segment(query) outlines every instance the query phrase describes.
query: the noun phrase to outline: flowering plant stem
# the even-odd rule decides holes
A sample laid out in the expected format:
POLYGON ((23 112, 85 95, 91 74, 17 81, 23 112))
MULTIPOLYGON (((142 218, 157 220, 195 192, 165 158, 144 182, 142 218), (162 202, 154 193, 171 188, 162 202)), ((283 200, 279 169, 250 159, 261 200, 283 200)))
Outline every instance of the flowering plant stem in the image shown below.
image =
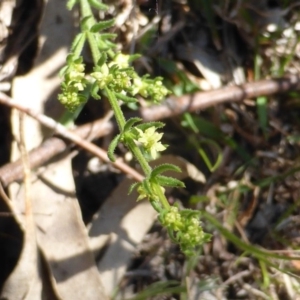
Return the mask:
POLYGON ((99 33, 113 25, 113 20, 108 20, 97 22, 93 16, 91 7, 101 10, 107 9, 106 5, 96 0, 69 0, 67 5, 70 9, 79 2, 82 17, 81 24, 81 31, 74 40, 70 53, 67 58, 67 65, 62 69, 61 74, 64 78, 61 86, 62 91, 58 98, 69 110, 74 111, 84 104, 90 96, 97 100, 103 96, 107 97, 117 122, 120 133, 112 141, 108 150, 108 156, 111 161, 115 161, 114 152, 119 143, 123 143, 133 155, 140 165, 145 175, 145 180, 131 185, 130 192, 135 188, 139 194, 138 201, 145 198, 149 200, 153 207, 159 214, 159 219, 162 225, 166 227, 172 239, 180 245, 182 250, 188 255, 193 254, 194 248, 209 240, 209 235, 203 232, 199 219, 199 212, 190 210, 179 210, 177 206, 171 206, 167 200, 164 191, 164 187, 185 187, 182 182, 174 178, 161 175, 167 171, 181 172, 179 168, 171 164, 163 164, 152 169, 148 162, 158 156, 158 152, 164 151, 167 147, 161 143, 162 134, 156 131, 165 125, 160 122, 141 123, 141 119, 137 118, 125 119, 122 109, 121 103, 138 102, 135 95, 139 95, 158 104, 169 92, 164 86, 160 77, 150 79, 148 75, 140 77, 129 64, 138 57, 134 55, 129 56, 115 51, 115 46, 111 40, 116 36, 110 33, 99 33), (86 41, 92 53, 94 65, 93 72, 87 76, 81 54, 86 41))

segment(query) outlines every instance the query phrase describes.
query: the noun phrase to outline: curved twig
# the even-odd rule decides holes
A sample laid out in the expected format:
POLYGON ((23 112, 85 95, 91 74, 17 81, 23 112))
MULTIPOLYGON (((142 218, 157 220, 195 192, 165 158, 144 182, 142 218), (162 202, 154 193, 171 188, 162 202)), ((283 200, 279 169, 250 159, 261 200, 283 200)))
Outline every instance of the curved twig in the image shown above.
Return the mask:
MULTIPOLYGON (((145 121, 152 121, 159 120, 181 114, 187 111, 193 111, 202 110, 215 105, 228 102, 235 102, 264 95, 265 96, 300 89, 300 77, 295 75, 291 75, 282 78, 263 80, 245 84, 240 86, 232 86, 206 92, 200 92, 190 95, 186 95, 179 97, 169 97, 163 104, 151 107, 141 108, 139 112, 145 121)), ((17 103, 5 94, 0 93, 0 103, 21 110, 34 118, 46 126, 52 128, 55 132, 85 149, 93 153, 102 159, 107 162, 108 160, 105 151, 88 142, 87 140, 91 140, 111 133, 114 127, 113 123, 106 118, 79 127, 72 132, 67 130, 61 125, 57 123, 49 117, 36 113, 22 105, 17 103), (102 155, 97 155, 99 148, 102 155), (92 145, 92 150, 89 146, 92 145)), ((57 137, 52 137, 44 142, 43 144, 29 153, 30 167, 35 168, 44 164, 55 156, 62 153, 67 149, 68 145, 65 141, 57 137)), ((11 182, 22 179, 22 168, 20 160, 7 164, 0 168, 0 177, 4 187, 8 186, 11 182)), ((122 162, 118 161, 115 165, 116 167, 120 166, 125 173, 129 174, 137 180, 141 180, 142 176, 134 170, 122 162)))
MULTIPOLYGON (((82 138, 76 134, 65 128, 65 127, 46 115, 40 114, 25 106, 15 101, 10 97, 0 92, 0 103, 2 103, 25 113, 41 123, 43 125, 51 129, 62 137, 67 139, 77 145, 93 154, 99 158, 104 162, 111 163, 107 156, 107 152, 102 149, 98 147, 94 144, 82 138)), ((142 175, 122 161, 121 159, 117 159, 112 165, 126 174, 130 175, 133 178, 138 181, 142 181, 143 177, 142 175)))

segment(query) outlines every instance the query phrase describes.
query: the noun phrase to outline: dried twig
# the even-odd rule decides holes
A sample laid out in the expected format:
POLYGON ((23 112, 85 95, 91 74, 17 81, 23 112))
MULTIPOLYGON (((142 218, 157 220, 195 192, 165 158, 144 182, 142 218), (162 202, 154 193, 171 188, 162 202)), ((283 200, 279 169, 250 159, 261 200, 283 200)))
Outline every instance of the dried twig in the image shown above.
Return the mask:
MULTIPOLYGON (((0 103, 4 104, 11 107, 15 108, 25 113, 38 121, 43 125, 51 129, 56 133, 72 142, 93 154, 105 162, 110 163, 110 161, 107 156, 107 152, 98 147, 90 142, 85 140, 79 136, 72 132, 68 130, 62 125, 58 123, 53 119, 42 114, 40 114, 25 106, 15 101, 10 97, 0 92, 0 103)), ((129 175, 136 180, 141 181, 144 177, 135 170, 126 164, 120 159, 117 159, 113 164, 116 168, 129 175)))
MULTIPOLYGON (((300 88, 300 77, 295 75, 289 76, 277 79, 263 80, 238 86, 232 86, 206 92, 199 92, 191 95, 187 95, 179 97, 169 97, 164 104, 140 109, 140 115, 146 121, 153 121, 178 115, 184 112, 201 110, 219 104, 233 101, 237 102, 249 98, 257 97, 263 95, 270 95, 295 90, 300 88)), ((35 168, 42 165, 55 156, 62 153, 67 149, 68 145, 65 141, 56 137, 52 137, 44 142, 42 145, 29 153, 29 157, 31 168, 35 168)), ((113 123, 104 119, 84 125, 73 131, 72 134, 82 139, 91 140, 95 138, 109 134, 113 129, 113 123)), ((8 186, 11 182, 22 179, 22 167, 20 161, 8 164, 0 168, 0 176, 3 186, 8 186)), ((34 117, 35 113, 29 109, 16 103, 11 98, 0 92, 0 103, 22 110, 30 115, 45 125, 41 120, 49 120, 54 131, 58 133, 55 121, 43 115, 37 115, 40 117, 34 117)), ((68 138, 67 136, 61 135, 64 137, 68 138)), ((77 144, 74 140, 70 140, 77 144)))
MULTIPOLYGON (((32 150, 28 153, 29 157, 29 162, 32 169, 36 168, 43 165, 47 164, 50 160, 53 161, 56 157, 61 155, 70 148, 70 144, 67 140, 56 137, 51 137, 46 140, 38 147, 32 150)), ((90 141, 108 134, 113 131, 113 123, 108 121, 107 116, 102 119, 83 125, 73 130, 73 133, 79 136, 83 139, 90 141)), ((23 171, 21 159, 19 159, 16 161, 5 165, 0 168, 0 176, 3 186, 6 187, 11 183, 15 181, 20 181, 23 177, 23 171)))
POLYGON ((145 108, 141 109, 141 114, 145 121, 150 121, 159 120, 184 113, 184 112, 202 110, 215 105, 227 102, 234 102, 241 101, 248 98, 252 98, 260 96, 265 96, 295 90, 300 88, 300 77, 296 75, 290 75, 283 78, 262 80, 237 86, 231 86, 206 92, 199 92, 189 95, 178 97, 171 97, 162 105, 145 108))

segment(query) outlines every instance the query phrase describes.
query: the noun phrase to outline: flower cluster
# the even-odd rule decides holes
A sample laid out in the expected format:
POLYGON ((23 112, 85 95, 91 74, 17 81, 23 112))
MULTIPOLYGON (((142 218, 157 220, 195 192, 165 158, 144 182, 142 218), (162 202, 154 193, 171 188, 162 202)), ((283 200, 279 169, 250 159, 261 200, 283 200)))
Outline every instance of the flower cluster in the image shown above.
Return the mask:
POLYGON ((108 64, 104 64, 100 63, 100 65, 96 66, 93 73, 90 74, 95 81, 99 89, 102 90, 106 87, 113 91, 117 93, 122 93, 126 94, 131 87, 132 75, 134 73, 133 69, 128 66, 128 61, 126 64, 126 56, 118 54, 113 61, 108 64), (126 66, 126 68, 122 67, 126 66))
POLYGON ((210 235, 204 233, 199 220, 199 213, 191 210, 179 210, 176 206, 172 206, 169 211, 165 212, 164 211, 160 214, 160 218, 162 225, 166 227, 171 232, 174 239, 181 247, 184 252, 188 254, 192 251, 197 247, 201 245, 205 242, 209 241, 210 235))
POLYGON ((163 85, 161 77, 157 77, 154 79, 148 79, 147 75, 141 78, 139 77, 134 78, 132 87, 130 93, 131 91, 132 96, 139 94, 145 98, 150 98, 155 102, 153 103, 158 103, 160 102, 170 93, 168 89, 163 85))
POLYGON ((82 92, 83 92, 87 85, 87 80, 85 79, 84 66, 82 62, 82 58, 73 59, 72 54, 68 58, 68 64, 61 72, 64 76, 64 80, 61 85, 62 92, 58 97, 61 103, 67 107, 70 111, 74 111, 74 110, 85 102, 86 102, 87 98, 82 92))
MULTIPOLYGON (((139 201, 145 199, 152 199, 152 200, 157 202, 159 201, 159 197, 153 192, 153 189, 152 189, 149 191, 146 190, 142 184, 139 184, 137 188, 137 191, 139 195, 137 199, 137 201, 139 201)), ((160 187, 160 188, 163 194, 165 191, 166 190, 162 187, 160 187)))
POLYGON ((137 141, 138 142, 142 145, 145 152, 150 155, 152 159, 156 159, 158 155, 158 152, 163 151, 167 148, 160 142, 161 136, 162 138, 163 133, 158 133, 156 132, 156 128, 153 126, 143 131, 137 127, 136 129, 139 134, 137 141))
POLYGON ((130 55, 126 55, 121 53, 117 53, 114 58, 109 64, 108 63, 109 67, 112 67, 113 65, 117 65, 120 68, 128 68, 130 66, 130 62, 132 59, 130 55))

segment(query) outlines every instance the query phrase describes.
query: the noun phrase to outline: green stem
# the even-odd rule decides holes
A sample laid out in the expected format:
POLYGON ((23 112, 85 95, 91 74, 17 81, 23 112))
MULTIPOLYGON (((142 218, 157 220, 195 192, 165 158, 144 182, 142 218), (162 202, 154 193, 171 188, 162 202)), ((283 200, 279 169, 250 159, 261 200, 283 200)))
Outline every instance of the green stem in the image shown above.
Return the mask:
MULTIPOLYGON (((129 138, 123 142, 126 144, 126 145, 130 150, 139 163, 142 168, 145 175, 148 176, 149 176, 152 170, 144 156, 139 148, 135 143, 133 139, 129 138)), ((127 133, 123 134, 126 135, 126 134, 127 133)))
POLYGON ((91 51, 93 59, 94 65, 96 66, 101 56, 101 54, 97 45, 97 42, 93 33, 89 32, 87 32, 87 37, 91 51))
POLYGON ((81 15, 83 19, 88 18, 86 22, 87 30, 86 32, 93 59, 94 65, 98 65, 97 64, 101 56, 101 54, 99 50, 97 45, 97 41, 95 37, 95 34, 90 32, 89 30, 92 26, 96 24, 96 22, 91 9, 89 2, 86 0, 80 0, 81 15))
POLYGON ((122 132, 125 125, 126 121, 117 99, 114 93, 111 91, 106 87, 104 88, 106 92, 111 106, 114 112, 117 123, 118 123, 119 131, 122 132))
MULTIPOLYGON (((129 140, 124 141, 137 160, 141 166, 143 170, 146 177, 150 175, 152 170, 144 156, 139 148, 132 139, 127 139, 129 140)), ((154 192, 158 197, 163 207, 168 210, 170 209, 170 205, 167 200, 160 186, 157 182, 154 181, 152 185, 154 192)), ((157 210, 157 207, 156 207, 152 205, 156 210, 157 210)), ((149 202, 152 204, 151 201, 149 202)))
POLYGON ((80 5, 81 15, 83 19, 87 17, 88 17, 88 19, 86 23, 89 29, 90 28, 96 23, 96 22, 93 16, 93 15, 90 4, 89 3, 87 0, 80 0, 80 5))
POLYGON ((166 198, 165 194, 162 191, 161 187, 157 182, 153 182, 152 186, 156 195, 157 195, 160 201, 165 209, 169 210, 171 207, 169 203, 166 198))

